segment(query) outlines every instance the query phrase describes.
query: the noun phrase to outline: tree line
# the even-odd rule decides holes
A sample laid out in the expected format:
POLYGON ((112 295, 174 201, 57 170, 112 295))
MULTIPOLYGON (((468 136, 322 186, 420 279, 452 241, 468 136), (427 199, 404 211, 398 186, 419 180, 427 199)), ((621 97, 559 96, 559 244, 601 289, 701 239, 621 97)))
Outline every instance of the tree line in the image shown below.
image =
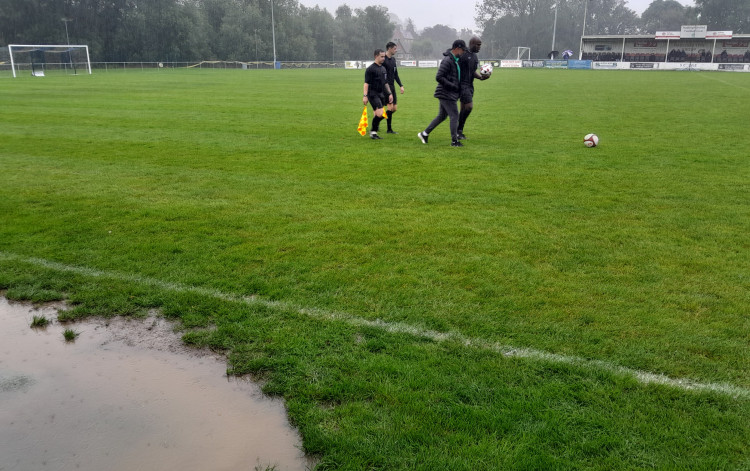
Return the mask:
POLYGON ((214 0, 3 0, 0 4, 0 44, 88 44, 93 61, 181 61, 210 60, 269 61, 273 59, 272 6, 278 59, 293 61, 329 61, 372 56, 373 43, 383 46, 392 38, 395 25, 391 22, 386 7, 372 6, 354 10, 343 4, 334 14, 318 7, 308 8, 292 0, 214 0))
POLYGON ((682 25, 707 25, 708 30, 729 31, 736 33, 750 33, 750 0, 695 0, 695 7, 687 7, 675 0, 654 0, 640 17, 628 7, 625 0, 486 0, 478 2, 476 20, 483 33, 483 40, 490 55, 497 57, 518 46, 530 47, 532 51, 536 51, 535 57, 542 57, 553 50, 571 49, 577 52, 581 35, 610 35, 653 34, 657 31, 679 31, 682 25))
POLYGON ((476 33, 484 40, 483 57, 503 58, 515 46, 530 47, 535 57, 542 57, 552 50, 577 49, 581 35, 653 33, 658 30, 678 30, 682 24, 707 24, 710 30, 732 30, 736 33, 750 32, 750 3, 746 0, 696 0, 695 7, 686 7, 674 0, 654 0, 640 18, 623 0, 484 0, 476 2, 476 20, 479 31, 457 30, 445 25, 436 25, 417 31, 411 18, 402 23, 384 7, 376 5, 354 9, 342 3, 333 13, 319 7, 307 7, 293 0, 109 0, 3 0, 0 4, 0 44, 87 44, 94 61, 189 61, 206 60, 271 61, 273 57, 271 16, 273 11, 277 58, 286 61, 335 61, 369 58, 376 47, 384 47, 398 27, 414 37, 411 52, 418 58, 436 58, 456 38, 468 39, 476 33))

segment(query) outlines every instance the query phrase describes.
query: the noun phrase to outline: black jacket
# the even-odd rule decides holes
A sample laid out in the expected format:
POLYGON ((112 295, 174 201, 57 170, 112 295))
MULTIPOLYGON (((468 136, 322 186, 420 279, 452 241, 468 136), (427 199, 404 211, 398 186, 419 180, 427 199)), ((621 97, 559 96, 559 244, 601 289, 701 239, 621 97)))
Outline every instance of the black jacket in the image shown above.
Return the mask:
POLYGON ((443 53, 444 57, 439 66, 436 76, 437 86, 434 95, 436 98, 457 101, 460 95, 460 79, 458 66, 450 50, 443 53))
POLYGON ((468 50, 460 56, 459 65, 461 68, 461 80, 463 84, 468 85, 473 88, 473 84, 475 77, 475 73, 478 68, 479 60, 476 54, 468 50))

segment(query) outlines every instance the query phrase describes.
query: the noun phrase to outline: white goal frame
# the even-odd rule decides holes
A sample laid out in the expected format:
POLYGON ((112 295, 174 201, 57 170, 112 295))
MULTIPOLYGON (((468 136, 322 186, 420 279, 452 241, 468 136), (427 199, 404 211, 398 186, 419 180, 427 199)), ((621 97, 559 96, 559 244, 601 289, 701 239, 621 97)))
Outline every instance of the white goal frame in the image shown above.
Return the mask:
POLYGON ((524 47, 518 46, 520 47, 516 47, 516 60, 520 60, 524 58, 526 55, 526 59, 530 60, 531 58, 531 51, 530 47, 524 47))
POLYGON ((81 49, 85 50, 88 74, 92 74, 91 64, 88 46, 86 45, 35 45, 13 44, 9 44, 8 47, 10 58, 12 73, 14 78, 17 76, 16 71, 16 64, 14 56, 14 49, 25 49, 27 50, 22 52, 30 52, 36 50, 52 49, 61 50, 81 49))

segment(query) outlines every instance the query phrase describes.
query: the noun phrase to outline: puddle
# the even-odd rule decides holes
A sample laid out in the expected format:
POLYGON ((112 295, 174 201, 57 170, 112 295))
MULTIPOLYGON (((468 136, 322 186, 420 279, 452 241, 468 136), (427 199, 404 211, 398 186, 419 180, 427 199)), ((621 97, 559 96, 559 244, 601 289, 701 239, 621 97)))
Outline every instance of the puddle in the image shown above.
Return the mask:
POLYGON ((0 471, 21 470, 91 470, 130 471, 139 469, 222 470, 307 470, 314 464, 302 454, 300 436, 288 423, 283 401, 263 396, 258 385, 247 380, 227 377, 225 360, 186 349, 165 321, 153 317, 145 321, 114 319, 108 328, 103 320, 59 325, 54 307, 36 309, 29 305, 10 302, 0 296, 0 471), (43 315, 54 322, 44 329, 29 328, 33 315, 43 315), (66 343, 62 334, 66 327, 81 333, 74 343, 66 343))

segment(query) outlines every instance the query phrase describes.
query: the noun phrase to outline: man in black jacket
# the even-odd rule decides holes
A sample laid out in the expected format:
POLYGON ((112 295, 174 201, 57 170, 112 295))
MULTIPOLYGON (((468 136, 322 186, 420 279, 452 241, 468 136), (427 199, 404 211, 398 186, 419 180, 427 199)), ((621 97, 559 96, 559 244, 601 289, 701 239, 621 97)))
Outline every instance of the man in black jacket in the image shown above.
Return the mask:
POLYGON ((477 72, 479 61, 477 54, 481 50, 482 40, 474 35, 469 42, 469 49, 460 57, 459 64, 461 72, 461 79, 460 108, 458 130, 458 140, 467 139, 463 132, 466 121, 473 108, 474 79, 486 80, 490 75, 483 75, 477 72))
POLYGON ((458 39, 452 44, 452 49, 444 53, 444 58, 440 63, 436 77, 438 84, 435 91, 434 96, 439 99, 440 104, 439 113, 423 132, 417 133, 422 143, 427 144, 430 132, 448 117, 450 117, 450 128, 452 140, 452 146, 457 147, 462 147, 463 145, 458 139, 458 122, 459 114, 457 106, 457 102, 460 96, 460 86, 461 80, 460 73, 460 69, 458 64, 459 58, 467 48, 465 41, 458 39))

